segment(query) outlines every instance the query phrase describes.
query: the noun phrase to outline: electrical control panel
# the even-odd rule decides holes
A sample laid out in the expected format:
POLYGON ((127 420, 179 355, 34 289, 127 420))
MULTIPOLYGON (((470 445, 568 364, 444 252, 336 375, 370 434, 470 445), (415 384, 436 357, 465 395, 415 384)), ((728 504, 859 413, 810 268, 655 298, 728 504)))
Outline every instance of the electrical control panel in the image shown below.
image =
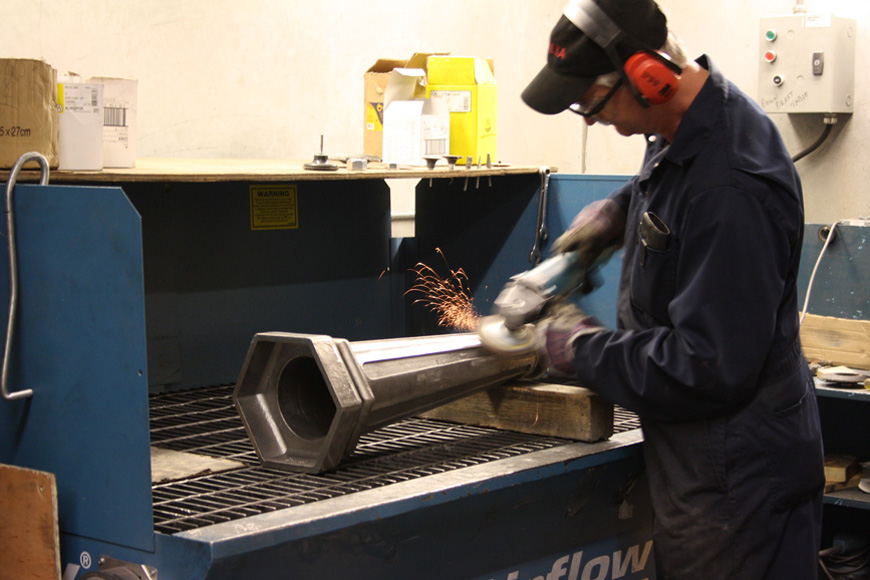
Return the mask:
POLYGON ((857 32, 855 20, 833 16, 802 13, 788 16, 766 17, 760 19, 758 102, 767 113, 852 113, 854 105, 855 48, 857 32))

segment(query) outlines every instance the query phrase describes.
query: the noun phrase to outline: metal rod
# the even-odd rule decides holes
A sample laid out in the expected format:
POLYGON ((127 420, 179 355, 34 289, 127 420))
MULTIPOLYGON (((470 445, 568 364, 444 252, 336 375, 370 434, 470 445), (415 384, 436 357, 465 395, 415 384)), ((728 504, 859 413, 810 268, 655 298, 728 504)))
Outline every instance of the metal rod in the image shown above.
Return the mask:
POLYGON ((361 435, 388 424, 446 403, 478 390, 539 372, 538 354, 496 355, 484 350, 476 333, 467 333, 355 342, 323 336, 274 332, 257 334, 254 338, 234 393, 234 399, 259 457, 267 465, 298 471, 316 473, 334 468, 353 451, 361 435))
POLYGON ((2 366, 2 376, 0 376, 0 394, 4 400, 8 401, 28 398, 33 395, 33 389, 25 389, 10 393, 8 381, 9 367, 18 307, 18 275, 17 252, 14 212, 14 188, 17 177, 24 165, 31 161, 38 162, 41 172, 39 185, 47 185, 49 180, 49 165, 47 159, 41 154, 37 152, 31 152, 23 155, 17 160, 12 169, 6 185, 5 195, 6 203, 6 219, 8 243, 10 291, 9 307, 5 342, 2 366))

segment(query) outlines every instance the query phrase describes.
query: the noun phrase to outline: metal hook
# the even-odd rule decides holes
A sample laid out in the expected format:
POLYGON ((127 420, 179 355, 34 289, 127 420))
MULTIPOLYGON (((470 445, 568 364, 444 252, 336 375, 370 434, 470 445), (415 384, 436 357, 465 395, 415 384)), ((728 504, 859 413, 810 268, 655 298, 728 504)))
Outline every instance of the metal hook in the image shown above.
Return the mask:
POLYGON ((33 389, 27 389, 14 392, 9 391, 8 381, 9 365, 18 305, 18 282, 17 249, 15 229, 13 193, 18 174, 28 162, 35 161, 39 164, 41 172, 39 185, 47 185, 49 180, 49 165, 47 159, 37 151, 23 154, 16 162, 10 173, 6 186, 5 194, 6 204, 6 218, 9 259, 10 296, 5 345, 2 364, 2 374, 0 374, 0 394, 4 400, 8 401, 28 398, 33 395, 33 389))

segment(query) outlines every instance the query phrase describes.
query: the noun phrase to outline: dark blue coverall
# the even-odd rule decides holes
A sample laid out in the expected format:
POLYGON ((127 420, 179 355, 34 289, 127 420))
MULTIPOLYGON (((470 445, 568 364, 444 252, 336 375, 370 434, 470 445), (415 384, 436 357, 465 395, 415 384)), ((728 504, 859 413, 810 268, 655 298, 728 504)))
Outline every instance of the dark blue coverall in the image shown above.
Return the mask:
POLYGON ((812 379, 800 348, 796 281, 804 226, 802 194, 799 178, 775 126, 753 101, 724 78, 705 56, 697 60, 711 74, 679 126, 672 144, 650 135, 642 172, 610 197, 626 211, 625 252, 619 294, 619 328, 580 337, 575 344, 575 370, 583 383, 614 402, 636 412, 641 420, 654 514, 653 535, 658 580, 815 579, 820 538, 821 502, 824 480, 822 440, 812 379))

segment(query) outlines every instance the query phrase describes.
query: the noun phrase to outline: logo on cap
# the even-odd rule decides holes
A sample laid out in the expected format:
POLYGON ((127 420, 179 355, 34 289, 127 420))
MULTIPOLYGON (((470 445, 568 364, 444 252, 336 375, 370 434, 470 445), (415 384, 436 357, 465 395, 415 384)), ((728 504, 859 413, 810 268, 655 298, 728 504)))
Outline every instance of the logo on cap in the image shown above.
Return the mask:
POLYGON ((549 49, 550 54, 557 58, 564 60, 566 57, 566 51, 565 47, 556 44, 552 42, 550 44, 550 51, 549 49))

